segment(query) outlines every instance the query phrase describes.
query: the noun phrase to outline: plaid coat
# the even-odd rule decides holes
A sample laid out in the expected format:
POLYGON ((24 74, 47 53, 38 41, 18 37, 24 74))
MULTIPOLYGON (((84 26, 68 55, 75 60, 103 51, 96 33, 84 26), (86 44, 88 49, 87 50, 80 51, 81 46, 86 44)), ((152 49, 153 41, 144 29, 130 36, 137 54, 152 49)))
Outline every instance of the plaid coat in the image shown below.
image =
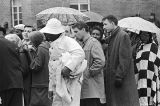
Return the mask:
POLYGON ((141 48, 138 53, 137 53, 135 62, 136 62, 137 69, 135 70, 135 74, 137 86, 138 91, 139 95, 139 99, 140 103, 141 106, 148 106, 152 105, 154 106, 160 106, 160 104, 159 105, 157 104, 160 103, 160 95, 159 88, 159 83, 158 72, 160 68, 160 51, 158 49, 157 45, 154 43, 149 43, 151 44, 146 44, 141 46, 141 48))

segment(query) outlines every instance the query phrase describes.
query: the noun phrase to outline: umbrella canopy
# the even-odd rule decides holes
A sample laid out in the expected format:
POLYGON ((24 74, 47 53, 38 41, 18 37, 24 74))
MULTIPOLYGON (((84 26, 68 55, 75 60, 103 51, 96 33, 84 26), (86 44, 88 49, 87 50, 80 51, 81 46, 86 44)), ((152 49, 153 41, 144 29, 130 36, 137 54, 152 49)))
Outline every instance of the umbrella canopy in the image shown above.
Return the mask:
POLYGON ((89 11, 83 13, 85 14, 91 19, 86 22, 102 22, 102 20, 103 16, 97 13, 89 11))
POLYGON ((52 18, 56 18, 61 21, 63 25, 67 25, 72 24, 79 21, 85 21, 89 20, 89 17, 86 15, 78 11, 78 10, 66 7, 53 7, 55 8, 50 8, 43 11, 42 11, 36 15, 37 20, 42 20, 46 22, 47 21, 52 18))
POLYGON ((154 24, 148 21, 143 19, 144 18, 136 17, 127 17, 129 18, 124 18, 120 20, 119 19, 118 25, 123 28, 127 28, 126 29, 131 31, 134 32, 139 33, 141 31, 145 31, 149 32, 156 33, 158 34, 160 31, 160 29, 154 24))

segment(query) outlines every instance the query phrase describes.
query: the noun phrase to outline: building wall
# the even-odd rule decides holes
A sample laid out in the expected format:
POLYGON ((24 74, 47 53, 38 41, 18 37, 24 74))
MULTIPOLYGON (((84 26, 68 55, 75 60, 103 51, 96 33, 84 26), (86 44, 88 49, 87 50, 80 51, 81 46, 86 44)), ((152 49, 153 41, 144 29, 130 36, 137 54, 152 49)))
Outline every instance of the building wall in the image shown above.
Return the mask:
POLYGON ((60 0, 28 0, 28 1, 26 0, 23 0, 28 2, 29 1, 31 2, 28 4, 30 6, 26 6, 26 10, 27 8, 29 9, 25 12, 24 21, 24 25, 25 23, 31 25, 35 25, 36 23, 36 14, 37 14, 42 11, 49 8, 56 7, 64 6, 65 7, 69 5, 67 1, 68 0, 62 0, 64 1, 60 0), (28 11, 29 10, 31 11, 28 11))
POLYGON ((0 24, 2 27, 4 23, 7 22, 9 23, 9 26, 11 26, 11 11, 10 4, 10 0, 0 0, 0 24))
MULTIPOLYGON (((159 20, 160 18, 160 1, 158 0, 90 0, 91 11, 96 12, 104 16, 111 14, 115 15, 116 16, 120 19, 124 17, 130 16, 134 16, 135 14, 140 13, 141 17, 148 18, 151 12, 155 12, 159 20)), ((36 17, 35 17, 39 12, 48 8, 60 6, 69 7, 69 0, 22 0, 22 5, 23 19, 23 23, 29 25, 35 25, 36 23, 36 17)), ((2 25, 5 23, 3 22, 8 22, 10 27, 11 25, 11 17, 10 4, 10 0, 0 0, 0 25, 2 25)))
POLYGON ((32 0, 22 0, 22 10, 23 20, 23 24, 28 25, 32 25, 34 23, 34 19, 31 8, 31 1, 34 1, 32 0))
MULTIPOLYGON (((142 17, 147 19, 149 16, 151 12, 155 12, 158 18, 160 18, 160 0, 158 3, 158 0, 90 0, 91 11, 96 12, 102 15, 102 16, 106 16, 107 15, 112 14, 118 17, 118 19, 125 18, 123 17, 133 16, 139 13, 141 16, 142 17)), ((34 16, 41 11, 46 9, 48 8, 60 6, 69 7, 69 0, 32 0, 31 7, 32 14, 34 18, 34 22, 35 22, 35 18, 34 16)))
POLYGON ((158 0, 91 0, 91 11, 93 11, 99 13, 104 16, 111 14, 116 15, 119 19, 125 17, 129 16, 133 16, 139 13, 142 16, 140 17, 148 18, 151 12, 155 12, 158 17, 160 18, 160 0, 158 3, 158 0), (99 1, 101 2, 98 2, 99 1))

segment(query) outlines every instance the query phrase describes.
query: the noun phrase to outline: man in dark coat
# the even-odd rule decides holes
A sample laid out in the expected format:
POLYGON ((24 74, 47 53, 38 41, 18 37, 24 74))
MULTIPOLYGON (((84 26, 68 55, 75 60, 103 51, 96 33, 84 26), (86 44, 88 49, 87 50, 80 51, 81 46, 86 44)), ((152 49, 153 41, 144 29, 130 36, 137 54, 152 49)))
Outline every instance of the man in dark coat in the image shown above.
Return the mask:
POLYGON ((103 21, 104 29, 105 30, 109 33, 110 33, 110 37, 107 39, 109 39, 108 48, 106 52, 106 67, 104 73, 105 71, 105 84, 106 96, 106 100, 107 106, 139 106, 138 94, 135 81, 134 72, 132 61, 131 49, 131 45, 129 36, 125 32, 121 30, 121 28, 117 26, 118 22, 117 18, 115 16, 109 15, 111 16, 104 17, 102 21, 103 21))
POLYGON ((18 49, 17 45, 9 41, 3 37, 1 37, 0 40, 0 106, 22 106, 22 92, 23 84, 22 71, 20 61, 18 49))

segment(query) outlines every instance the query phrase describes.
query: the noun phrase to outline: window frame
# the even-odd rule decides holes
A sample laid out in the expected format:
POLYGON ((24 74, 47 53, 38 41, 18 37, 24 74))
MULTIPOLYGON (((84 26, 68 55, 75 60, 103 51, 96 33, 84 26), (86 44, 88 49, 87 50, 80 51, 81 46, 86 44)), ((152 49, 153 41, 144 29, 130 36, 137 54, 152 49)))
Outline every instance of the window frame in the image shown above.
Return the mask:
POLYGON ((89 12, 90 10, 90 0, 86 0, 88 1, 86 3, 82 3, 78 1, 80 0, 77 0, 77 3, 72 3, 70 2, 69 6, 72 5, 78 5, 78 11, 82 12, 86 12, 87 10, 85 11, 86 10, 81 10, 81 5, 88 5, 88 10, 89 12))
POLYGON ((14 6, 14 2, 13 4, 14 0, 12 0, 12 25, 15 26, 15 24, 16 26, 15 21, 17 21, 17 25, 20 24, 24 23, 23 22, 23 16, 22 9, 22 5, 17 5, 15 4, 14 6), (14 17, 15 13, 17 15, 17 19, 15 19, 15 15, 14 17), (22 14, 21 20, 20 18, 20 14, 22 14), (14 11, 14 9, 15 7, 17 11, 14 11), (21 12, 20 10, 21 7, 21 12))

